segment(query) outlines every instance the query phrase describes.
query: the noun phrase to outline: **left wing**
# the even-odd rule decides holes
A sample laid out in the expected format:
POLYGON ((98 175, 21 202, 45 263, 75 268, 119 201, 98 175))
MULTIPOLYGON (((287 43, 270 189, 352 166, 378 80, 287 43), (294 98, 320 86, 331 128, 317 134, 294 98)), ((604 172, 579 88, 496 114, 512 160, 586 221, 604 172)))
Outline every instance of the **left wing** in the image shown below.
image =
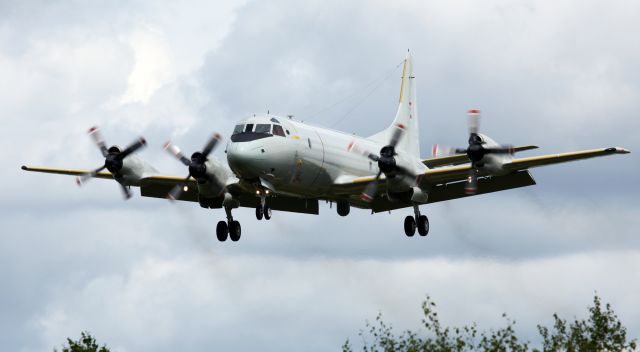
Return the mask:
MULTIPOLYGON (((436 157, 429 159, 422 160, 422 163, 426 166, 430 168, 452 165, 458 165, 463 164, 471 162, 470 161, 466 154, 456 154, 458 155, 453 155, 441 157, 436 157)), ((527 146, 522 146, 513 148, 515 152, 520 152, 539 148, 538 146, 532 145, 527 146)))
MULTIPOLYGON (((480 194, 536 184, 526 170, 530 168, 614 154, 628 154, 628 150, 621 148, 602 148, 583 151, 515 159, 503 165, 504 175, 492 175, 486 170, 481 169, 478 176, 485 179, 481 184, 485 190, 478 193, 480 194)), ((471 165, 464 165, 431 169, 418 176, 418 185, 423 189, 430 189, 429 202, 440 201, 457 198, 464 196, 463 188, 464 184, 459 182, 467 179, 471 165), (454 187, 451 183, 459 183, 454 187), (439 186, 446 186, 444 189, 439 186)), ((374 180, 375 176, 355 177, 343 177, 335 182, 331 190, 335 195, 351 196, 351 201, 357 203, 359 194, 364 190, 368 183, 374 180)), ((398 202, 396 206, 384 204, 377 204, 378 198, 370 206, 376 211, 382 211, 405 207, 411 205, 398 202)), ((384 193, 386 185, 384 175, 379 180, 378 193, 384 193)), ((358 205, 368 207, 364 203, 358 205)))
MULTIPOLYGON (((615 154, 626 154, 631 152, 623 148, 609 147, 611 148, 605 148, 566 153, 516 159, 502 165, 503 170, 507 172, 512 172, 542 166, 567 162, 615 154)), ((419 176, 421 187, 427 187, 430 185, 453 182, 465 180, 469 174, 470 165, 460 166, 428 170, 424 174, 419 176)), ((480 177, 489 175, 488 171, 481 171, 478 176, 480 177)))

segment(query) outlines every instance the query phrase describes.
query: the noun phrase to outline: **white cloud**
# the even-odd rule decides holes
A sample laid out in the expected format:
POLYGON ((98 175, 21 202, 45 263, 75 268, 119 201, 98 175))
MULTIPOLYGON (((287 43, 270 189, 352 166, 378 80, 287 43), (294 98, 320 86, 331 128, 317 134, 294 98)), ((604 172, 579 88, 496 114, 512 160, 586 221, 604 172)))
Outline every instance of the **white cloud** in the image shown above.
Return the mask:
MULTIPOLYGON (((335 349, 380 310, 399 327, 415 327, 419 321, 419 304, 427 292, 440 304, 447 323, 501 324, 500 312, 508 312, 527 336, 535 336, 534 325, 557 311, 567 317, 582 315, 595 289, 612 304, 636 337, 640 328, 634 294, 638 289, 638 204, 632 190, 638 175, 636 102, 639 94, 637 2, 514 1, 396 2, 283 2, 221 2, 96 4, 19 2, 0 12, 0 146, 6 153, 0 162, 3 234, 0 238, 0 264, 4 285, 0 338, 7 349, 48 350, 87 328, 116 350, 209 350, 211 346, 283 350, 315 345, 318 350, 335 349), (185 151, 198 149, 211 131, 229 132, 234 120, 254 111, 288 112, 321 125, 331 125, 357 104, 359 97, 312 117, 308 115, 343 99, 373 80, 385 76, 401 60, 408 47, 416 58, 423 150, 433 143, 457 145, 466 141, 464 111, 471 106, 485 110, 482 130, 504 142, 542 145, 534 154, 621 144, 635 153, 536 170, 536 187, 423 207, 433 224, 430 237, 406 239, 400 226, 406 210, 374 215, 355 210, 345 219, 323 205, 320 217, 279 213, 269 222, 255 222, 251 208, 234 212, 243 223, 243 240, 236 244, 216 242, 213 225, 224 216, 221 211, 204 211, 195 204, 172 206, 158 199, 136 199, 123 203, 116 183, 98 180, 78 191, 69 177, 23 173, 17 168, 22 163, 76 168, 98 165, 101 157, 84 132, 94 123, 101 126, 109 144, 125 144, 142 133, 151 143, 141 154, 165 173, 181 175, 185 169, 160 151, 160 144, 172 137, 185 151), (237 342, 239 331, 255 338, 237 342)), ((387 125, 396 108, 398 74, 394 74, 367 100, 340 122, 339 128, 367 135, 387 125)))
POLYGON ((130 37, 129 42, 134 52, 134 66, 128 78, 128 85, 127 90, 121 99, 121 103, 134 103, 136 102, 147 103, 150 97, 161 87, 175 77, 175 73, 172 70, 172 63, 173 59, 168 45, 164 39, 161 31, 150 26, 146 26, 133 32, 130 37))
POLYGON ((332 259, 314 259, 296 260, 265 256, 190 255, 166 258, 153 257, 137 261, 130 270, 120 274, 94 277, 64 290, 65 294, 55 297, 37 321, 45 337, 43 348, 55 343, 61 337, 90 326, 96 335, 126 350, 173 350, 177 348, 202 349, 198 344, 206 339, 208 348, 248 350, 266 346, 273 350, 298 350, 301 344, 309 350, 336 349, 347 336, 358 342, 357 331, 364 326, 365 319, 373 319, 379 310, 398 330, 419 327, 421 302, 428 293, 439 304, 442 321, 447 324, 460 325, 475 321, 485 328, 503 325, 500 315, 505 312, 518 321, 517 328, 535 343, 535 323, 549 324, 553 311, 566 318, 583 317, 596 289, 605 301, 612 303, 619 315, 634 333, 640 326, 632 319, 640 313, 633 303, 638 287, 639 251, 625 252, 600 252, 518 262, 500 261, 479 258, 466 260, 426 259, 403 261, 332 259), (238 339, 243 334, 251 335, 252 339, 238 339), (156 337, 139 339, 141 335, 156 337))

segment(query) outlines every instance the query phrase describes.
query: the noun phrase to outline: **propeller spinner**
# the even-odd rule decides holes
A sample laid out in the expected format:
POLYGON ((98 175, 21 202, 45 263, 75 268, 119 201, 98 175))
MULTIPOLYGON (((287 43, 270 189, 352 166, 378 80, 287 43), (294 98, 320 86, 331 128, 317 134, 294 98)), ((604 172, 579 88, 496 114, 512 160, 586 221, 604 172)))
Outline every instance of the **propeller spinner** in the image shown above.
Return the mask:
POLYGON ((188 174, 182 184, 177 185, 168 193, 167 198, 172 201, 178 199, 183 192, 187 190, 187 181, 192 177, 200 183, 203 183, 209 181, 220 182, 206 172, 207 170, 206 161, 208 160, 208 156, 215 148, 218 143, 222 138, 220 134, 214 133, 202 150, 202 151, 193 153, 190 159, 183 154, 178 147, 170 142, 165 143, 164 149, 189 168, 188 174))
POLYGON ((362 150, 353 142, 349 144, 348 149, 363 155, 373 161, 377 162, 379 170, 374 179, 374 180, 369 183, 361 194, 361 199, 367 202, 371 202, 376 195, 379 178, 383 172, 388 179, 395 177, 396 174, 409 174, 409 172, 403 168, 397 165, 395 157, 397 155, 395 148, 405 132, 405 126, 401 124, 397 124, 389 142, 386 146, 382 147, 378 155, 365 150, 362 150))
POLYGON ((479 130, 480 110, 474 109, 468 110, 468 124, 469 136, 467 148, 440 148, 434 145, 433 152, 435 156, 444 150, 444 154, 466 154, 472 164, 467 179, 464 192, 471 195, 477 193, 477 176, 479 163, 486 155, 493 154, 514 154, 514 147, 510 145, 504 145, 489 147, 484 146, 484 143, 479 134, 479 130))
POLYGON ((98 128, 94 126, 88 130, 88 133, 100 150, 105 160, 104 164, 98 168, 90 172, 76 178, 76 182, 80 186, 84 184, 97 175, 101 171, 106 169, 112 174, 114 178, 120 185, 125 199, 131 198, 131 194, 127 186, 123 184, 123 176, 121 172, 123 165, 124 159, 141 148, 146 145, 146 140, 142 137, 135 141, 123 150, 116 146, 115 145, 109 148, 106 147, 106 144, 98 128))

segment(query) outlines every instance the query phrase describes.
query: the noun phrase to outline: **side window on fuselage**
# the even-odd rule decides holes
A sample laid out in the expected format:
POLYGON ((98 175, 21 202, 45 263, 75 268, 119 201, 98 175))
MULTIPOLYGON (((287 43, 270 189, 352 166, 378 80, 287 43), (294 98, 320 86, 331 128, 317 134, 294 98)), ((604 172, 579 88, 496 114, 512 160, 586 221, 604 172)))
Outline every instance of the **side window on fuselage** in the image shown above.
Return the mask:
POLYGON ((273 127, 273 135, 282 136, 280 137, 285 137, 285 134, 283 129, 282 126, 274 124, 273 127))

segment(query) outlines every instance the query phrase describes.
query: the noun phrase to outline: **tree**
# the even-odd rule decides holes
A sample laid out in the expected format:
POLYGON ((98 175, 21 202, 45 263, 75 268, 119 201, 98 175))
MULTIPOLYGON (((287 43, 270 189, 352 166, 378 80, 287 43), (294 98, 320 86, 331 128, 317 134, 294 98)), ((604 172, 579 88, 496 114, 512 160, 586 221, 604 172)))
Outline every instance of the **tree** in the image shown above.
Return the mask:
MULTIPOLYGON (((110 350, 104 345, 101 347, 98 346, 94 337, 91 336, 89 332, 81 332, 81 336, 78 341, 74 341, 67 337, 68 346, 62 346, 62 352, 110 352, 110 350)), ((53 352, 58 352, 55 348, 53 352)))
MULTIPOLYGON (((407 330, 398 335, 393 332, 392 326, 384 322, 380 313, 372 324, 367 321, 365 331, 359 332, 364 341, 363 352, 397 352, 406 351, 461 352, 472 351, 525 352, 530 350, 529 342, 523 342, 517 336, 514 329, 515 321, 502 314, 507 325, 499 329, 479 332, 477 325, 474 323, 460 327, 448 327, 441 324, 435 304, 428 295, 422 305, 423 316, 422 325, 426 330, 426 334, 420 334, 415 331, 407 330)), ((637 351, 637 344, 635 339, 628 341, 625 328, 608 304, 602 309, 601 299, 595 294, 594 306, 588 308, 590 315, 587 320, 576 320, 569 324, 554 314, 554 330, 538 325, 538 330, 542 338, 542 351, 564 351, 568 352, 583 351, 637 351)), ((347 340, 342 347, 342 352, 352 352, 351 343, 347 340)), ((541 352, 534 347, 533 352, 541 352)))
POLYGON ((538 330, 543 339, 543 352, 563 350, 568 352, 581 351, 633 351, 637 350, 637 344, 636 339, 627 342, 626 330, 612 309, 608 302, 603 309, 600 296, 594 295, 594 305, 588 308, 590 314, 588 320, 576 320, 569 324, 564 320, 559 318, 557 314, 553 314, 554 322, 553 331, 546 327, 538 325, 538 330))

